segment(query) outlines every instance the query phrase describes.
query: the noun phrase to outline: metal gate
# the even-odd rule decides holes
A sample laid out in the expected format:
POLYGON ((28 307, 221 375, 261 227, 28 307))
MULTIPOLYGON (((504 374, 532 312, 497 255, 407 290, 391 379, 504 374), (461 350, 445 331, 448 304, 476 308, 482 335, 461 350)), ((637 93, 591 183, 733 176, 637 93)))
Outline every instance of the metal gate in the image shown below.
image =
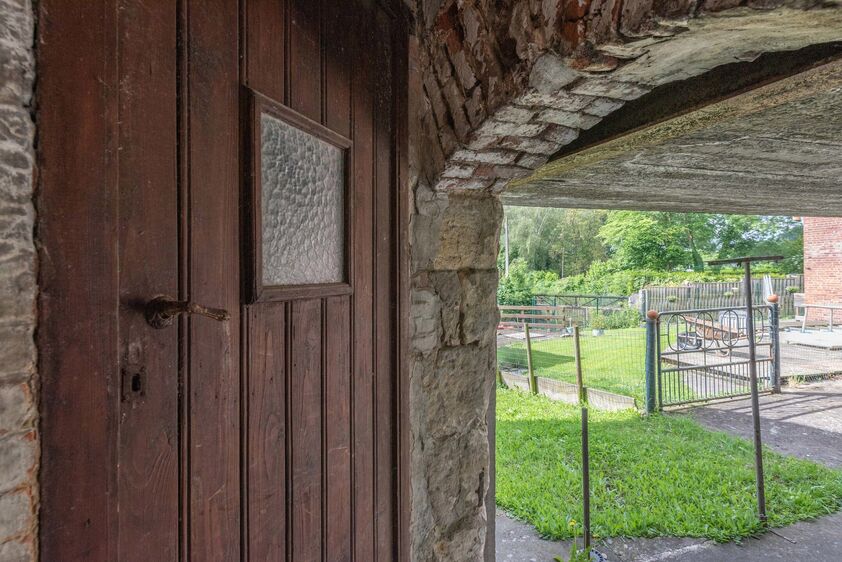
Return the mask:
MULTIPOLYGON (((648 340, 655 349, 653 354, 657 375, 657 402, 659 407, 679 405, 716 399, 750 395, 749 356, 749 343, 746 331, 746 307, 718 308, 685 310, 665 312, 650 320, 649 328, 653 334, 648 340)), ((754 306, 754 316, 758 388, 760 392, 771 391, 779 387, 780 360, 778 330, 778 304, 754 306)))

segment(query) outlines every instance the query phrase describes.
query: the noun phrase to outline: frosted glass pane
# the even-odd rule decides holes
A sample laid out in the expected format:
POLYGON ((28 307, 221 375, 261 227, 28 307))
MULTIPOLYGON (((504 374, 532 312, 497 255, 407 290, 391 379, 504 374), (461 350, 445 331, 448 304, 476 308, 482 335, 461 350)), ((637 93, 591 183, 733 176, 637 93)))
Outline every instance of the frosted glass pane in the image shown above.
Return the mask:
POLYGON ((343 150, 274 117, 263 113, 261 118, 262 258, 263 263, 262 282, 267 286, 344 282, 344 234, 345 230, 344 195, 345 164, 343 150))

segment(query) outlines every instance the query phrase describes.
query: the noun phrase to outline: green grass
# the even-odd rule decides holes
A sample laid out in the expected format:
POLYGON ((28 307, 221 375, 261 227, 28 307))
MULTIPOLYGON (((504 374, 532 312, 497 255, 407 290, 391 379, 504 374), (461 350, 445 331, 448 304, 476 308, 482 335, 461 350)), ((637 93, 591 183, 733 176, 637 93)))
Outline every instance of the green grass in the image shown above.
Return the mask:
MULTIPOLYGON (((591 410, 590 438, 591 458, 592 528, 595 535, 603 537, 643 537, 666 536, 703 537, 725 542, 757 534, 762 530, 757 520, 752 445, 745 440, 706 430, 689 418, 678 416, 655 416, 643 418, 633 411, 603 412, 591 410)), ((535 526, 542 537, 564 539, 572 537, 571 519, 581 523, 580 413, 577 407, 512 390, 497 391, 497 504, 510 514, 535 526)), ((831 513, 842 507, 842 473, 810 462, 764 451, 769 524, 776 527, 831 513)))
MULTIPOLYGON (((581 346, 584 384, 588 386, 633 397, 642 405, 645 391, 645 328, 628 328, 607 330, 603 336, 597 337, 582 335, 581 346)), ((536 375, 572 383, 576 383, 573 343, 572 337, 532 341, 533 368, 536 375)), ((527 362, 525 343, 518 342, 498 349, 498 362, 502 365, 515 365, 525 368, 527 362)))

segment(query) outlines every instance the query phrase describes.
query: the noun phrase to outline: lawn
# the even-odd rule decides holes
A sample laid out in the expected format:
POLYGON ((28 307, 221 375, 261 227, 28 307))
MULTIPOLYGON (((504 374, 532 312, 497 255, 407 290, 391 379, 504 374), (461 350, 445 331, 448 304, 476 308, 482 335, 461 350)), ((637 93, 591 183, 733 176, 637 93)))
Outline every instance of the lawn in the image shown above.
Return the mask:
MULTIPOLYGON (((638 537, 671 536, 702 537, 724 542, 758 534, 762 530, 756 518, 755 488, 752 445, 747 441, 705 429, 687 417, 673 415, 644 418, 634 411, 606 412, 591 410, 590 439, 591 454, 592 528, 595 535, 603 537, 638 537)), ((570 520, 581 522, 580 415, 579 408, 514 390, 497 391, 497 504, 512 515, 535 526, 542 536, 554 539, 571 538, 570 520)), ((764 451, 769 524, 776 527, 834 512, 842 506, 842 473, 805 461, 764 451)))
MULTIPOLYGON (((594 337, 583 332, 580 344, 585 385, 632 397, 643 405, 645 388, 645 328, 609 329, 602 336, 594 337)), ((573 343, 573 338, 538 339, 532 341, 533 368, 536 375, 572 383, 576 383, 573 343)), ((498 349, 498 361, 502 366, 511 365, 526 368, 526 348, 524 343, 517 342, 498 349)))

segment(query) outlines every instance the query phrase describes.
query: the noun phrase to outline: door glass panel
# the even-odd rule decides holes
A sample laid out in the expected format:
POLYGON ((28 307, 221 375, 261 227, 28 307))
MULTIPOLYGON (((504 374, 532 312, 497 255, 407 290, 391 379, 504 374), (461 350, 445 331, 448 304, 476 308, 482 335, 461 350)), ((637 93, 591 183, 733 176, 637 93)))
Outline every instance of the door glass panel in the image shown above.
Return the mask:
POLYGON ((336 283, 345 282, 345 159, 344 150, 264 112, 261 116, 261 137, 262 281, 265 286, 336 283))

